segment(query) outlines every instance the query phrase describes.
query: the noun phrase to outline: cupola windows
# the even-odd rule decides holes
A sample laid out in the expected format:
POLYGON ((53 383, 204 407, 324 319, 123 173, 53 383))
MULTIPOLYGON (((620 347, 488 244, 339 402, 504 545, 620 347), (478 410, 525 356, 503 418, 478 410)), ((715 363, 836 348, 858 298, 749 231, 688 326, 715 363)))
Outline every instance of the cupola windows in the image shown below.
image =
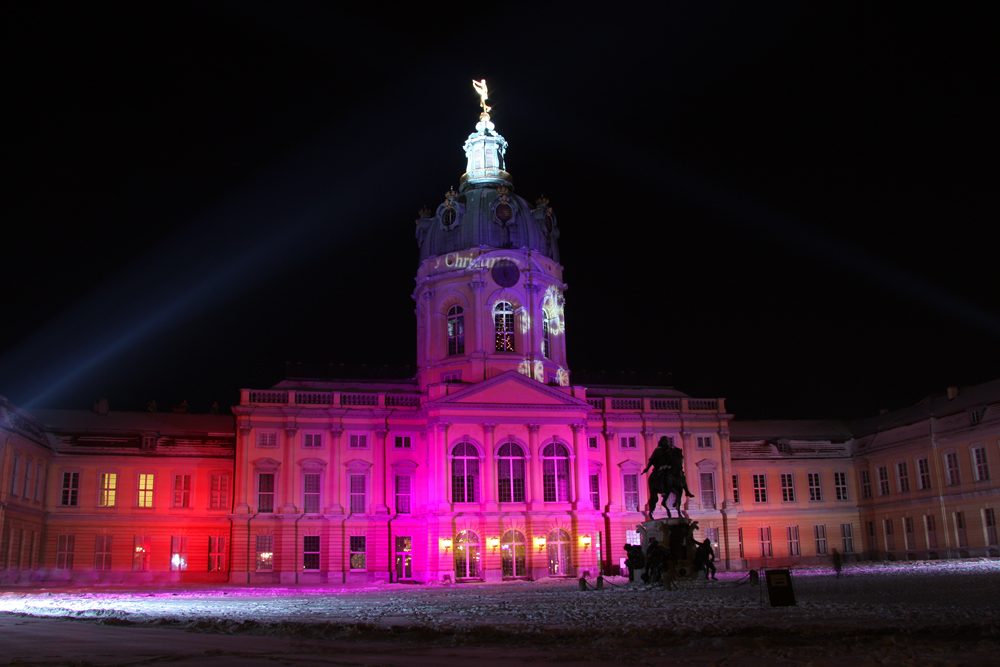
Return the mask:
POLYGON ((515 352, 514 339, 515 332, 514 327, 514 308, 509 302, 501 301, 495 305, 493 310, 495 327, 495 350, 499 352, 515 352))
POLYGON ((450 308, 447 316, 448 338, 448 356, 464 354, 464 316, 462 306, 455 305, 450 308))

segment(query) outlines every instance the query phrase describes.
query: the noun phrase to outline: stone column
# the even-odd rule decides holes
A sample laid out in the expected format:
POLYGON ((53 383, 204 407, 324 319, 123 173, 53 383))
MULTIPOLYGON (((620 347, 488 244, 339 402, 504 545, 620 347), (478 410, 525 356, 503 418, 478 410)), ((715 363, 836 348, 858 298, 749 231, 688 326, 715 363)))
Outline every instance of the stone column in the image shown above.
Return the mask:
POLYGON ((609 431, 605 431, 603 435, 605 439, 607 480, 608 490, 608 498, 607 513, 620 512, 622 507, 621 503, 622 495, 620 469, 615 463, 612 453, 615 443, 616 433, 609 431))
POLYGON ((253 430, 247 423, 239 426, 234 474, 234 492, 235 504, 234 513, 242 514, 251 512, 248 500, 248 489, 252 487, 251 477, 252 473, 249 458, 250 436, 253 430))
POLYGON ((329 513, 339 515, 344 513, 344 506, 341 502, 342 498, 342 492, 346 484, 346 473, 342 464, 341 441, 343 430, 339 424, 330 426, 330 459, 332 463, 328 481, 329 495, 330 500, 329 513))
POLYGON ((438 471, 438 484, 439 512, 449 512, 453 511, 450 480, 450 456, 448 438, 448 431, 450 424, 446 422, 438 422, 437 427, 437 433, 435 449, 435 458, 438 471))
POLYGON ((387 476, 391 472, 387 470, 386 459, 386 441, 388 430, 384 429, 375 429, 376 441, 373 451, 373 472, 372 476, 373 486, 372 502, 374 514, 379 515, 389 515, 387 501, 387 476))
POLYGON ((734 506, 732 493, 730 439, 730 431, 726 428, 719 429, 719 447, 721 478, 717 483, 722 488, 717 491, 718 498, 721 502, 718 507, 725 508, 729 508, 734 506))
POLYGON ((573 509, 578 510, 588 510, 592 509, 589 497, 589 458, 586 440, 586 423, 581 423, 569 424, 573 434, 574 468, 575 491, 573 509))
POLYGON ((540 428, 540 424, 526 424, 529 434, 529 441, 528 445, 530 454, 530 458, 526 461, 526 493, 526 509, 530 511, 533 507, 540 506, 544 499, 535 497, 535 486, 543 492, 541 462, 540 464, 541 456, 538 445, 538 435, 540 428))
POLYGON ((282 514, 297 514, 296 494, 297 491, 295 481, 294 459, 295 439, 298 429, 294 427, 287 427, 283 430, 284 436, 282 458, 283 475, 282 494, 285 500, 282 510, 282 514))
POLYGON ((483 511, 499 511, 498 496, 498 483, 496 479, 497 469, 495 454, 495 423, 483 423, 485 455, 482 474, 483 484, 483 511))

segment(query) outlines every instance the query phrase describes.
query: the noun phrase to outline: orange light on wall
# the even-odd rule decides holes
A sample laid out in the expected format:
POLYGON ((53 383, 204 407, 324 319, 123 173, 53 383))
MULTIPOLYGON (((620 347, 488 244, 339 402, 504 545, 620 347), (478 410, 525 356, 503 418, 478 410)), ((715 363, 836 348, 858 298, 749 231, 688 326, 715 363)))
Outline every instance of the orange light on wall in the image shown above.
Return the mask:
POLYGON ((453 542, 452 538, 441 538, 439 541, 440 545, 446 552, 453 546, 453 542))
POLYGON ((500 537, 489 537, 488 540, 488 546, 492 548, 494 553, 500 545, 500 537))
POLYGON ((547 542, 545 537, 535 537, 535 544, 539 551, 542 551, 545 547, 547 542))
POLYGON ((592 539, 590 535, 584 535, 580 536, 580 545, 585 549, 589 549, 592 543, 592 539))

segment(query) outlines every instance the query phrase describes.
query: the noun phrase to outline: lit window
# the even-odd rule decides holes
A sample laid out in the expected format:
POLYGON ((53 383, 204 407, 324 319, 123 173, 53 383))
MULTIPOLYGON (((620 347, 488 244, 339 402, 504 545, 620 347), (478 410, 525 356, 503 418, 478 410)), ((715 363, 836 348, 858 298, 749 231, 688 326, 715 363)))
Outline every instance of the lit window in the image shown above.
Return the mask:
POLYGON ((151 543, 151 538, 148 536, 142 536, 138 535, 134 536, 133 547, 133 571, 149 571, 150 567, 151 543))
POLYGON ((946 453, 946 464, 948 484, 953 486, 960 484, 960 475, 958 457, 957 453, 953 452, 946 453))
POLYGON ((987 457, 987 451, 985 447, 973 448, 973 454, 975 466, 975 481, 979 482, 986 481, 990 479, 989 467, 987 457))
POLYGON ((464 354, 464 316, 462 307, 455 305, 450 308, 447 316, 448 338, 448 355, 457 355, 464 354))
POLYGON ((229 475, 216 474, 211 476, 210 509, 224 509, 228 508, 229 502, 229 475))
POLYGON ((98 505, 100 507, 114 507, 116 503, 117 473, 102 473, 100 476, 100 483, 98 505))
POLYGON ((59 534, 57 540, 56 569, 65 570, 72 570, 73 566, 75 535, 59 534))
POLYGON ((303 478, 303 507, 304 513, 315 514, 320 512, 320 473, 304 473, 303 478))
POLYGON ((500 502, 525 502, 525 460, 523 449, 515 443, 508 442, 502 445, 498 452, 498 498, 500 502))
POLYGON ((174 507, 183 508, 190 507, 191 479, 191 475, 184 474, 174 475, 174 482, 173 499, 174 507))
POLYGON ((365 514, 367 507, 367 493, 366 474, 349 474, 350 498, 350 510, 352 514, 365 514))
POLYGON ((543 312, 542 327, 542 353, 545 358, 551 358, 550 322, 543 312))
POLYGON ((794 478, 792 473, 782 473, 780 476, 780 480, 782 496, 782 502, 794 502, 795 498, 794 489, 794 478))
POLYGON ((920 490, 927 490, 931 488, 931 475, 929 465, 929 459, 925 458, 917 459, 919 479, 919 486, 920 490))
POLYGON ((171 546, 170 571, 183 571, 187 570, 188 558, 187 554, 188 544, 188 536, 171 536, 171 546))
POLYGON ((273 571, 273 543, 273 535, 257 535, 255 540, 256 552, 256 556, 255 567, 256 571, 273 571))
POLYGON ((853 528, 851 523, 845 523, 841 525, 842 551, 845 553, 854 553, 853 528))
POLYGON ((816 554, 819 555, 827 555, 827 542, 825 525, 814 525, 814 531, 816 554))
POLYGON ((465 530, 458 533, 455 539, 454 560, 456 577, 460 579, 476 578, 480 576, 479 572, 480 556, 480 538, 476 532, 469 530, 465 530))
POLYGON ((841 501, 849 500, 847 481, 847 472, 834 472, 835 494, 836 500, 841 501))
POLYGON ((903 493, 909 492, 910 489, 908 473, 908 467, 906 461, 897 462, 897 472, 899 491, 903 493))
POLYGON ((638 478, 638 474, 623 474, 623 498, 626 511, 638 511, 639 499, 638 478))
POLYGON ((711 436, 697 436, 696 441, 696 449, 711 449, 713 446, 713 441, 711 436))
POLYGON ((144 508, 149 508, 153 507, 153 498, 154 474, 150 473, 143 473, 138 475, 137 507, 144 508))
POLYGON ((395 536, 395 563, 396 581, 412 579, 412 538, 409 536, 395 536))
MULTIPOLYGON (((63 506, 77 506, 78 502, 79 480, 79 472, 64 472, 62 478, 61 500, 60 504, 63 506)), ((16 457, 14 462, 15 468, 17 463, 16 457)))
POLYGON ((773 552, 771 538, 771 528, 768 526, 763 526, 758 528, 760 557, 763 558, 768 558, 773 557, 773 552))
POLYGON ((514 311, 513 307, 509 302, 501 301, 496 304, 493 310, 495 329, 495 350, 502 352, 515 352, 514 337, 515 333, 514 328, 514 311))
POLYGON ((452 451, 452 503, 470 503, 477 502, 479 467, 479 459, 478 452, 475 446, 467 441, 456 444, 452 451))
POLYGON ((395 436, 395 449, 411 449, 412 447, 411 436, 395 436))
POLYGON ((396 475, 395 480, 395 500, 396 512, 399 514, 410 514, 412 502, 412 477, 409 475, 396 475))
POLYGON ((350 536, 349 542, 350 552, 350 570, 367 570, 366 547, 366 536, 350 536))
POLYGON ((275 473, 258 473, 258 500, 257 504, 259 513, 274 513, 275 482, 275 473))
POLYGON ((701 503, 703 509, 714 509, 716 506, 716 498, 714 484, 714 473, 709 472, 707 473, 700 473, 701 503))
POLYGON ((626 530, 626 543, 633 546, 641 545, 641 537, 638 531, 634 530, 626 530))
POLYGON ((110 570, 112 565, 111 557, 112 555, 112 535, 97 535, 95 543, 95 570, 110 570))
POLYGON ((567 502, 569 498, 569 452, 564 445, 557 443, 551 443, 542 450, 543 474, 543 496, 545 502, 567 502))
POLYGON ((303 536, 303 571, 318 571, 320 568, 320 536, 315 535, 313 536, 303 536))
POLYGON ((306 433, 304 436, 303 446, 307 448, 322 448, 322 433, 306 433))
POLYGON ((504 533, 501 540, 502 568, 502 576, 510 578, 527 576, 527 544, 525 536, 522 532, 515 530, 509 530, 504 533))
POLYGON ((209 536, 209 550, 208 571, 225 571, 227 562, 226 557, 226 542, 227 538, 223 536, 209 536))
POLYGON ((277 447, 277 433, 273 431, 263 431, 258 433, 258 441, 257 443, 258 447, 277 447))
POLYGON ((809 491, 810 501, 822 501, 821 477, 819 473, 807 473, 807 480, 809 491))
POLYGON ((787 526, 787 536, 789 556, 800 556, 801 554, 800 550, 799 527, 797 526, 787 526))
POLYGON ((767 502, 766 475, 762 474, 752 474, 754 493, 754 503, 763 503, 767 502))

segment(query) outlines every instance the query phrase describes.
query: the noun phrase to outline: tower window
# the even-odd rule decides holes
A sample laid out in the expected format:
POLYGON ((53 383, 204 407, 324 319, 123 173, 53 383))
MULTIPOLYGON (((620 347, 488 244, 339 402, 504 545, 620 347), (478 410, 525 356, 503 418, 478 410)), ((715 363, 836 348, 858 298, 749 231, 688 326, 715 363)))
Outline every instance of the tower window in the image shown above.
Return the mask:
POLYGON ((493 309, 495 326, 495 350, 501 352, 515 352, 514 339, 514 311, 513 307, 509 302, 501 301, 496 304, 493 309))
POLYGON ((551 331, 550 321, 547 317, 542 320, 542 353, 545 358, 552 358, 551 349, 550 331, 551 331))
POLYGON ((464 316, 462 307, 455 305, 450 308, 447 315, 448 337, 448 355, 457 355, 464 354, 464 316))

